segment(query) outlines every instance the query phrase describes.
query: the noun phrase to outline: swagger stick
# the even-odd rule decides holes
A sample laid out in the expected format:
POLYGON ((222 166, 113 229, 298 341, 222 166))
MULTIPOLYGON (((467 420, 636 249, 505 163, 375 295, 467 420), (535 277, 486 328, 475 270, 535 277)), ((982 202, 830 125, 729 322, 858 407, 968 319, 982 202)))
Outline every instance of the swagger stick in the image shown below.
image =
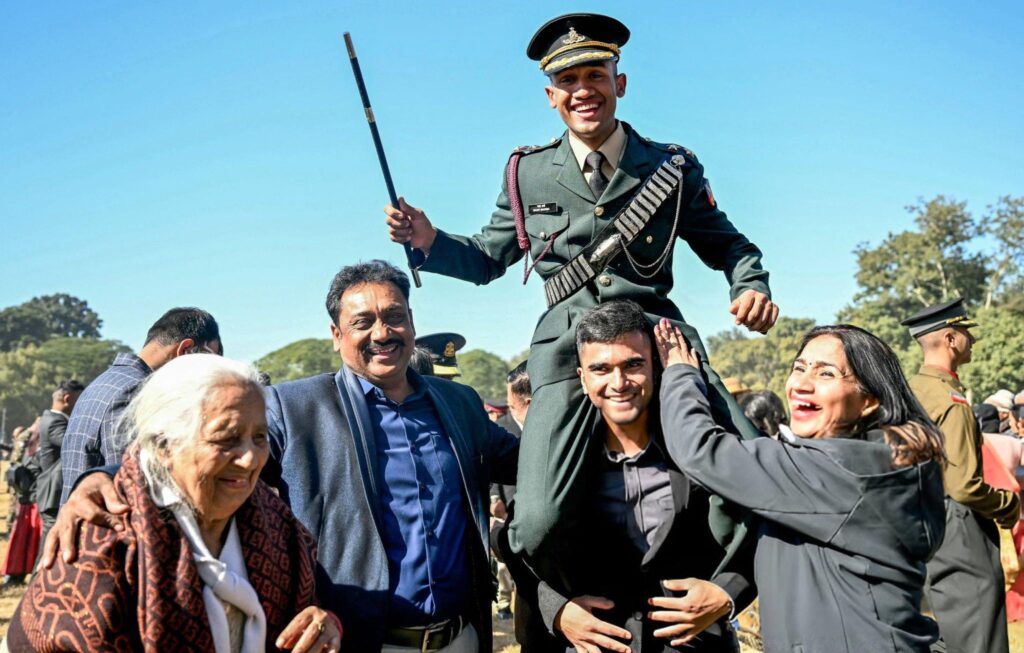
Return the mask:
MULTIPOLYGON (((398 208, 399 204, 372 108, 368 96, 350 34, 346 31, 343 36, 352 68, 377 154, 389 195, 391 205, 398 208)), ((413 250, 409 243, 404 243, 407 260, 415 286, 419 288, 422 284, 418 272, 413 265, 413 250)))

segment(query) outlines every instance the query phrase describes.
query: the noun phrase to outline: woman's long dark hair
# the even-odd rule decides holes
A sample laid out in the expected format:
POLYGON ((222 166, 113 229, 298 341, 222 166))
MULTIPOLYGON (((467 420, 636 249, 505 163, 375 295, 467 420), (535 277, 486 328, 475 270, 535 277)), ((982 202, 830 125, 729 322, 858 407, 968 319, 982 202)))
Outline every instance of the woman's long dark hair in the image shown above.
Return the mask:
POLYGON ((855 432, 862 433, 870 429, 879 428, 884 432, 886 441, 892 450, 894 467, 903 467, 932 460, 945 462, 942 433, 925 412, 909 387, 896 355, 887 344, 869 332, 853 325, 841 324, 816 327, 804 335, 799 349, 800 353, 812 339, 823 336, 833 336, 841 342, 849 365, 861 391, 876 398, 879 403, 878 409, 864 418, 855 427, 855 432))

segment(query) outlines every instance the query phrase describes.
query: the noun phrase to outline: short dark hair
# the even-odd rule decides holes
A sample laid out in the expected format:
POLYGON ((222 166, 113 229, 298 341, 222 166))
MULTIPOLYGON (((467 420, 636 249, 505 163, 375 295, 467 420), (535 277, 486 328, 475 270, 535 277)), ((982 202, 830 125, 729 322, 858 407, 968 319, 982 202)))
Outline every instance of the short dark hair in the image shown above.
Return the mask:
POLYGON ((82 383, 75 379, 63 379, 57 384, 56 392, 59 392, 63 394, 67 394, 84 391, 85 387, 82 383))
POLYGON ((618 300, 598 305, 583 315, 576 329, 576 346, 578 355, 582 350, 583 346, 588 343, 612 343, 629 333, 636 331, 641 332, 653 350, 653 341, 650 322, 639 305, 631 300, 618 300))
MULTIPOLYGON (((216 340, 220 340, 219 327, 213 316, 207 311, 193 307, 177 307, 169 310, 152 325, 147 334, 145 344, 155 341, 162 345, 174 345, 186 339, 192 339, 197 346, 206 345, 216 340)), ((223 342, 222 347, 219 353, 223 353, 223 342)))
POLYGON ((524 399, 532 397, 532 390, 529 376, 527 370, 527 361, 524 360, 511 370, 508 374, 506 380, 510 390, 513 394, 524 399))
POLYGON ((773 392, 769 390, 764 390, 757 392, 750 392, 741 397, 738 402, 745 416, 760 430, 767 435, 774 437, 780 433, 779 424, 787 424, 787 417, 782 400, 773 392))
POLYGON ((898 358, 888 345, 870 332, 852 325, 841 324, 815 327, 804 336, 798 351, 802 352, 810 341, 821 336, 832 336, 840 341, 852 372, 858 382, 861 391, 876 398, 879 403, 878 409, 857 425, 858 432, 878 427, 885 433, 887 442, 893 451, 893 464, 900 467, 932 460, 945 461, 942 434, 918 402, 903 374, 898 358))
POLYGON ((433 360, 430 350, 422 346, 415 346, 408 366, 414 370, 422 376, 434 376, 433 369, 433 360))
POLYGON ((333 278, 328 292, 325 305, 332 322, 337 324, 341 299, 344 292, 353 286, 368 283, 390 283, 397 287, 405 299, 408 305, 410 294, 410 284, 408 276, 397 267, 386 261, 376 259, 366 262, 362 262, 343 267, 333 278))
POLYGON ((972 406, 972 410, 982 433, 998 433, 1000 428, 999 409, 991 404, 976 404, 972 406))

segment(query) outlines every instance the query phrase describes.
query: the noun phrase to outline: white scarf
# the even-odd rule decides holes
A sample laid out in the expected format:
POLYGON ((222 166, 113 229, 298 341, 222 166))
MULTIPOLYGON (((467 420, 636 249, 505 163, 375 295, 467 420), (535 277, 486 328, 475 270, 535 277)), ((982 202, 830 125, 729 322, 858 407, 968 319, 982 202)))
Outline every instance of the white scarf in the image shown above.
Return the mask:
POLYGON ((140 465, 150 487, 152 497, 158 506, 169 508, 175 516, 191 546, 198 573, 204 584, 203 597, 216 653, 255 653, 265 651, 266 629, 266 618, 257 594, 248 580, 242 549, 234 518, 230 520, 228 536, 219 559, 213 556, 204 542, 194 515, 177 489, 154 481, 147 472, 146 457, 144 452, 140 465), (242 615, 235 614, 230 627, 228 606, 236 608, 242 615), (244 619, 244 625, 238 629, 237 617, 244 619))

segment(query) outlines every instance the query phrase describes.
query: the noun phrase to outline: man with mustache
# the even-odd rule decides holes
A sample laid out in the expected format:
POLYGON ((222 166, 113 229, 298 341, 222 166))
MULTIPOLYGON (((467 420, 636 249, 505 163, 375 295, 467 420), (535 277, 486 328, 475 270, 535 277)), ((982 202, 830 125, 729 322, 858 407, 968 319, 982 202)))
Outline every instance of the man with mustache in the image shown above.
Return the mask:
MULTIPOLYGON (((477 395, 470 387, 439 378, 422 376, 408 368, 416 337, 408 301, 410 285, 407 275, 384 261, 373 261, 344 267, 333 279, 326 300, 334 346, 342 358, 341 370, 269 387, 266 396, 271 455, 262 478, 273 486, 318 541, 317 593, 320 606, 337 614, 344 625, 342 648, 350 651, 482 653, 491 652, 490 606, 493 595, 489 562, 487 499, 490 482, 511 483, 515 481, 518 440, 489 420, 477 395)), ((74 495, 100 494, 99 485, 110 480, 95 473, 80 484, 67 506, 79 505, 74 495)))
MULTIPOLYGON (((616 66, 630 31, 616 19, 594 14, 569 14, 551 20, 535 33, 526 51, 547 77, 546 97, 567 127, 566 133, 545 146, 519 148, 512 153, 491 221, 475 237, 456 236, 435 228, 423 211, 400 199, 399 206, 384 208, 391 240, 412 245, 417 268, 485 285, 504 274, 508 267, 524 258, 524 278, 534 268, 544 281, 548 308, 533 333, 528 369, 534 390, 532 407, 523 431, 517 514, 509 532, 513 548, 532 554, 560 543, 556 533, 577 523, 590 471, 584 460, 599 453, 600 439, 589 437, 598 423, 598 412, 586 401, 577 379, 573 333, 581 315, 601 303, 622 299, 637 301, 653 323, 664 316, 676 323, 704 360, 715 418, 729 430, 751 438, 757 434, 710 366, 700 338, 668 296, 673 286, 671 261, 676 237, 682 238, 707 266, 725 272, 736 322, 755 332, 768 332, 778 316, 778 307, 771 301, 767 272, 761 268, 761 253, 720 211, 698 160, 688 149, 643 138, 629 125, 616 119, 616 102, 626 94, 627 78, 616 66)), ((727 517, 715 530, 721 534, 729 530, 727 517)), ((724 537, 737 545, 742 537, 724 537)))

